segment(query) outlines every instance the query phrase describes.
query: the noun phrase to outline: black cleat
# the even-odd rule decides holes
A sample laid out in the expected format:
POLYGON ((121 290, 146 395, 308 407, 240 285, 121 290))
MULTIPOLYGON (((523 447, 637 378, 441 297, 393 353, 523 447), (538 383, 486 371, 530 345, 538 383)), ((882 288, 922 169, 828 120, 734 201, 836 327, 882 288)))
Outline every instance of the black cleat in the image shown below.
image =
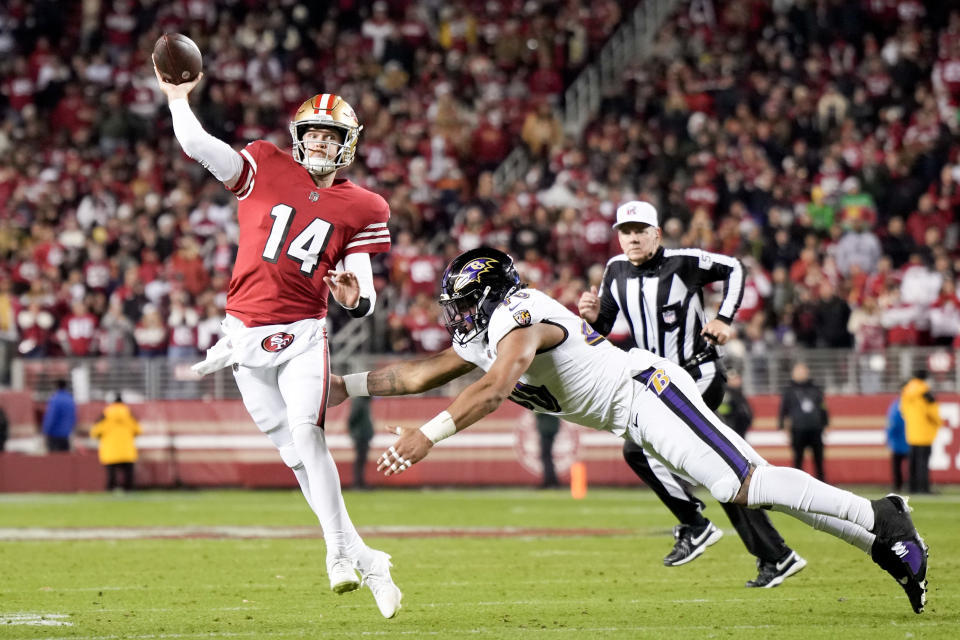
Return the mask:
POLYGON ((787 556, 778 562, 764 562, 758 558, 757 562, 758 574, 757 578, 746 583, 746 587, 755 588, 772 588, 778 586, 787 578, 797 573, 805 567, 807 562, 795 552, 791 550, 787 556))
POLYGON ((707 547, 717 542, 724 533, 709 521, 703 527, 695 528, 689 525, 678 525, 674 527, 674 536, 676 540, 673 550, 663 560, 664 566, 679 566, 687 563, 695 559, 705 551, 707 547))
POLYGON ((877 537, 871 549, 871 556, 875 563, 890 574, 905 591, 915 613, 922 613, 925 605, 927 588, 926 573, 927 569, 928 547, 918 533, 909 515, 910 509, 905 498, 891 494, 879 500, 872 501, 875 517, 874 533, 877 537))

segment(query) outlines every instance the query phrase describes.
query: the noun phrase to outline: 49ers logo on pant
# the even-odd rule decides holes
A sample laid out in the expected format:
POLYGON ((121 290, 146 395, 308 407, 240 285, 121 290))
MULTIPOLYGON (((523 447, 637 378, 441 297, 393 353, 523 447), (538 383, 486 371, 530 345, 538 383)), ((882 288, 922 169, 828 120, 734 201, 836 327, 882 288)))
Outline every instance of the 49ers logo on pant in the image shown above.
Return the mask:
POLYGON ((264 350, 270 352, 278 352, 289 346, 294 341, 294 336, 295 335, 283 332, 280 332, 270 335, 263 339, 261 345, 264 350))

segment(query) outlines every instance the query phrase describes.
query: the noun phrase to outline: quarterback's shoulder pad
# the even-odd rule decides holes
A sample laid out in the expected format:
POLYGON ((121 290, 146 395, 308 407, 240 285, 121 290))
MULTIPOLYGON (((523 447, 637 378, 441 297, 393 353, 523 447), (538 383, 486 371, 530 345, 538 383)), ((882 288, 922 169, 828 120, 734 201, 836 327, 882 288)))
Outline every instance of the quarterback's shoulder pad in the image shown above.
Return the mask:
POLYGON ((349 180, 345 180, 340 186, 351 203, 351 208, 362 223, 387 222, 390 216, 390 210, 387 201, 380 195, 356 184, 349 180))
POLYGON ((351 235, 345 247, 345 253, 368 253, 372 254, 383 253, 389 250, 391 245, 390 233, 387 225, 390 215, 389 207, 385 199, 380 195, 347 181, 338 186, 346 192, 351 202, 349 207, 353 218, 351 235))

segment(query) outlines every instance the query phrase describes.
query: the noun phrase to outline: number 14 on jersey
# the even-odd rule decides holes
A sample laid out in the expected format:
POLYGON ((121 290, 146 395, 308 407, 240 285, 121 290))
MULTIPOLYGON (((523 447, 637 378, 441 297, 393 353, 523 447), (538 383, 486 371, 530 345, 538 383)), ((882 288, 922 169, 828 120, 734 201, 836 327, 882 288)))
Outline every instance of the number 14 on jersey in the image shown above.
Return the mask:
MULTIPOLYGON (((310 224, 291 241, 286 253, 289 258, 300 264, 300 271, 308 277, 312 277, 317 267, 319 260, 329 241, 333 228, 332 224, 316 217, 310 224)), ((262 254, 264 261, 277 264, 293 221, 295 209, 287 204, 277 204, 271 209, 270 214, 274 221, 262 254)))

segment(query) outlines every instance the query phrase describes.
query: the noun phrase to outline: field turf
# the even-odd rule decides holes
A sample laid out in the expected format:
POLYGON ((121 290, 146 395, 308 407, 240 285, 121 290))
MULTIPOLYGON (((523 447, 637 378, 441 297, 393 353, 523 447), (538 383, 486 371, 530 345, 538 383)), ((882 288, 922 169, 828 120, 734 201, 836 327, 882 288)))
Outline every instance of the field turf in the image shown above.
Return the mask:
MULTIPOLYGON (((313 534, 313 519, 300 494, 292 491, 201 491, 66 495, 20 494, 0 497, 0 639, 323 638, 436 638, 577 640, 598 638, 745 639, 960 638, 960 489, 912 500, 915 522, 931 547, 927 612, 915 616, 901 588, 859 551, 779 513, 771 516, 789 544, 810 561, 806 569, 776 589, 745 589, 743 583, 756 575, 754 566, 718 504, 708 502, 707 514, 725 529, 725 537, 692 564, 668 569, 660 562, 671 546, 671 517, 648 490, 591 489, 585 500, 573 501, 565 491, 499 490, 382 490, 344 494, 353 519, 371 545, 393 554, 394 578, 404 593, 403 608, 395 620, 382 619, 367 588, 339 596, 329 590, 324 568, 324 542, 313 534)), ((862 494, 879 498, 881 490, 866 488, 862 494)))

